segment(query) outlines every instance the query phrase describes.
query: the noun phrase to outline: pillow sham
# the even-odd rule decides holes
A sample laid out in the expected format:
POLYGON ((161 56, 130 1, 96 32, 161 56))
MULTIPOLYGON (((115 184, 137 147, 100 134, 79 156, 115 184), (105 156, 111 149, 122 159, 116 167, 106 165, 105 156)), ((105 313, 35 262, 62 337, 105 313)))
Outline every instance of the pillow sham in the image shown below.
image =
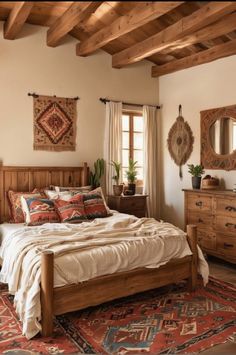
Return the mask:
POLYGON ((60 218, 61 222, 75 223, 79 223, 87 220, 87 217, 85 212, 83 195, 79 195, 75 195, 77 196, 72 198, 68 201, 65 201, 61 199, 58 199, 54 200, 54 204, 60 218))
POLYGON ((55 209, 53 200, 42 198, 29 197, 29 198, 22 197, 21 202, 22 200, 22 205, 24 210, 25 218, 25 222, 29 225, 40 225, 46 223, 56 223, 60 222, 60 219, 55 209))
POLYGON ((15 223, 24 223, 24 214, 22 208, 21 202, 21 198, 22 196, 27 197, 37 197, 39 198, 43 196, 38 189, 35 189, 31 192, 16 192, 10 189, 7 193, 7 197, 10 210, 11 219, 10 222, 15 223))
POLYGON ((89 194, 98 194, 102 197, 103 201, 104 204, 107 212, 108 213, 106 214, 111 216, 112 215, 111 211, 108 206, 101 187, 99 187, 89 192, 89 194))
MULTIPOLYGON (((83 195, 84 201, 84 207, 87 218, 90 219, 98 218, 103 217, 107 217, 108 215, 107 210, 102 197, 101 194, 97 193, 89 193, 83 195)), ((75 196, 72 198, 76 198, 76 194, 75 196)))
POLYGON ((71 187, 69 187, 55 186, 55 191, 60 192, 69 191, 75 193, 86 193, 91 191, 92 190, 92 186, 88 185, 90 186, 74 187, 69 186, 71 187))

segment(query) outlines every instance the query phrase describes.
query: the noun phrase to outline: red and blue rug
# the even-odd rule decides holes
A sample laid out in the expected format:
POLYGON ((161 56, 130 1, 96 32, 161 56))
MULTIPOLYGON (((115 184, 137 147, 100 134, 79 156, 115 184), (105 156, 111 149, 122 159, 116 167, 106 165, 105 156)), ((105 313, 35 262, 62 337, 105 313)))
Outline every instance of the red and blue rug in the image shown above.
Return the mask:
POLYGON ((28 342, 21 334, 21 326, 14 311, 12 304, 12 298, 3 290, 0 297, 0 353, 9 354, 20 353, 21 355, 34 353, 49 354, 73 353, 126 354, 135 354, 139 353, 156 354, 184 353, 199 352, 217 344, 225 343, 228 339, 234 340, 236 336, 236 287, 212 278, 206 288, 199 287, 197 291, 192 293, 187 292, 185 282, 165 287, 125 298, 81 311, 71 313, 55 318, 54 336, 46 339, 38 336, 28 342))

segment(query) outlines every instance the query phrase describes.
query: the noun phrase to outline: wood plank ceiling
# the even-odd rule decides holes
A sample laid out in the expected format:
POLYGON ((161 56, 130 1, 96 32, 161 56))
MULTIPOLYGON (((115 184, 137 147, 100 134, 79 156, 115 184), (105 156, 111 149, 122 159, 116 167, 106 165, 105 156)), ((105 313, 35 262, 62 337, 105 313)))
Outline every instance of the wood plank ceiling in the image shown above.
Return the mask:
POLYGON ((20 34, 25 22, 48 27, 46 45, 54 47, 62 44, 68 33, 80 41, 76 46, 76 56, 88 56, 101 49, 112 55, 112 67, 121 68, 145 59, 155 64, 152 68, 152 76, 156 77, 232 55, 236 54, 236 2, 171 1, 167 2, 156 1, 152 2, 118 2, 114 1, 108 2, 97 1, 87 2, 28 2, 6 2, 0 1, 0 20, 4 21, 4 27, 3 34, 5 39, 11 40, 16 39, 20 40, 20 34))

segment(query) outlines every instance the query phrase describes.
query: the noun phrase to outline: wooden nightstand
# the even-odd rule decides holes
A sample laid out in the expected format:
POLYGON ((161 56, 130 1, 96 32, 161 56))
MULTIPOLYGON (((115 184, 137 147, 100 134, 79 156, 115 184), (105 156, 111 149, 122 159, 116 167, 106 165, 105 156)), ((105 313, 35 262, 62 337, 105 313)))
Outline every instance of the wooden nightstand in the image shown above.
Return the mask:
POLYGON ((108 204, 109 208, 116 210, 120 212, 130 214, 140 218, 146 216, 147 206, 147 202, 146 202, 148 195, 135 194, 137 195, 127 196, 123 195, 119 196, 116 196, 112 195, 108 196, 108 204))

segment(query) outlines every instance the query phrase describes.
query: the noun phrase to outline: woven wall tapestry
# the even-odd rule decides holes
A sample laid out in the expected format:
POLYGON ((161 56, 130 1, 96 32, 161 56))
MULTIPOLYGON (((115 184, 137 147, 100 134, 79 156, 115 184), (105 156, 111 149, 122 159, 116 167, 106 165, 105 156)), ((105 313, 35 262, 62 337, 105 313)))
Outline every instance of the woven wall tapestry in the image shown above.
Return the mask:
POLYGON ((35 95, 33 99, 34 101, 34 150, 64 151, 75 151, 76 129, 76 121, 77 117, 76 110, 76 100, 73 98, 63 98, 52 96, 35 95))

